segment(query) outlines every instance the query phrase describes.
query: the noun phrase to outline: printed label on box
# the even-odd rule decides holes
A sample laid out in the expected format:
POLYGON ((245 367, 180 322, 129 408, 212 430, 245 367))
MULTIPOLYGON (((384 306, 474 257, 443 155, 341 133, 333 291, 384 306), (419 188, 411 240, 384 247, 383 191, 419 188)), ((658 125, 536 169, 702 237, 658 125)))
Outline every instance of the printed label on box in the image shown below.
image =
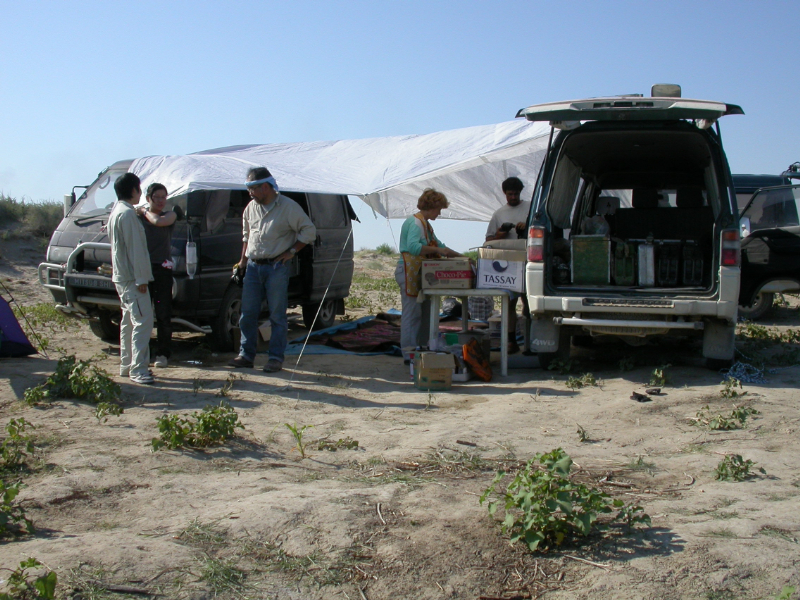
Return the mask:
POLYGON ((525 288, 524 277, 526 260, 525 253, 520 251, 480 248, 479 252, 477 289, 503 289, 518 292, 523 292, 525 288))

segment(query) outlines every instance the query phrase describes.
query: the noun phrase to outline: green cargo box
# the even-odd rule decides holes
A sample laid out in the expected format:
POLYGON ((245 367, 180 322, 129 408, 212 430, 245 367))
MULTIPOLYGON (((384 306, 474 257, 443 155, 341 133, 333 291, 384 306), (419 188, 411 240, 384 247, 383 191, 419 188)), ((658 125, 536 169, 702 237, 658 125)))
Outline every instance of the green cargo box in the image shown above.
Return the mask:
POLYGON ((610 281, 610 239, 604 235, 577 235, 570 238, 571 246, 571 261, 572 283, 579 285, 608 285, 610 281))

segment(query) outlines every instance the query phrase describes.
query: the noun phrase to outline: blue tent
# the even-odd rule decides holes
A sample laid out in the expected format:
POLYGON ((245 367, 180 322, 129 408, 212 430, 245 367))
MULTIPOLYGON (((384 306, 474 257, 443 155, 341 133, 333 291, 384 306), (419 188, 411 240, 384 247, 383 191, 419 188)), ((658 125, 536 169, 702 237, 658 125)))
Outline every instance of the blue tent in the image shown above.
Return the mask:
POLYGON ((30 343, 8 303, 5 299, 0 296, 0 357, 4 358, 9 357, 20 357, 38 353, 37 351, 30 343))

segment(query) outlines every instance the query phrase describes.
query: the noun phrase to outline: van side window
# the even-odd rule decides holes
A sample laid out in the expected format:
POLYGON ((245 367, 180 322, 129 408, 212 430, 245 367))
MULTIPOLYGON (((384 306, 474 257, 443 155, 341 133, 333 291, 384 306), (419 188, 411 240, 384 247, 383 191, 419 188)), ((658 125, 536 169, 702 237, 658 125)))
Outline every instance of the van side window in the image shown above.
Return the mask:
POLYGON ((309 216, 309 209, 306 194, 301 192, 286 192, 282 191, 281 194, 288 197, 296 202, 304 211, 309 216))
POLYGON ((347 226, 347 215, 342 196, 330 194, 308 194, 310 205, 311 203, 311 215, 314 222, 317 227, 330 228, 342 228, 347 226))
POLYGON ((213 232, 217 230, 223 223, 228 213, 231 197, 231 190, 214 190, 208 192, 206 210, 206 231, 213 232))
POLYGON ((250 201, 250 197, 247 191, 243 190, 231 190, 230 195, 230 202, 227 215, 227 218, 232 219, 241 218, 245 208, 250 201))

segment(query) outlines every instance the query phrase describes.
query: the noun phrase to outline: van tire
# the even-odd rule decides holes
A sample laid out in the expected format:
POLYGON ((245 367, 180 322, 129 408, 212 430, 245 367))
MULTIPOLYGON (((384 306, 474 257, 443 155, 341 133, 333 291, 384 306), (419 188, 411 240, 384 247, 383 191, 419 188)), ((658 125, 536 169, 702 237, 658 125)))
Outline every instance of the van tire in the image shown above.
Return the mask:
POLYGON ((118 344, 120 340, 120 325, 121 313, 113 312, 106 310, 101 310, 99 314, 98 318, 89 320, 90 329, 95 336, 104 341, 112 343, 118 344))
POLYGON ((738 311, 739 317, 751 321, 755 321, 763 317, 771 311, 774 303, 774 293, 760 292, 756 294, 753 303, 749 306, 739 305, 738 311))
POLYGON ((336 316, 336 299, 331 300, 326 300, 322 303, 322 307, 319 313, 316 324, 313 322, 320 304, 306 304, 302 305, 302 313, 304 325, 311 331, 313 323, 315 330, 324 329, 333 326, 336 316))
POLYGON ((234 345, 234 330, 239 327, 239 320, 241 313, 241 305, 242 289, 234 284, 228 287, 224 297, 219 312, 212 325, 212 341, 214 346, 218 351, 227 352, 238 350, 234 345))

